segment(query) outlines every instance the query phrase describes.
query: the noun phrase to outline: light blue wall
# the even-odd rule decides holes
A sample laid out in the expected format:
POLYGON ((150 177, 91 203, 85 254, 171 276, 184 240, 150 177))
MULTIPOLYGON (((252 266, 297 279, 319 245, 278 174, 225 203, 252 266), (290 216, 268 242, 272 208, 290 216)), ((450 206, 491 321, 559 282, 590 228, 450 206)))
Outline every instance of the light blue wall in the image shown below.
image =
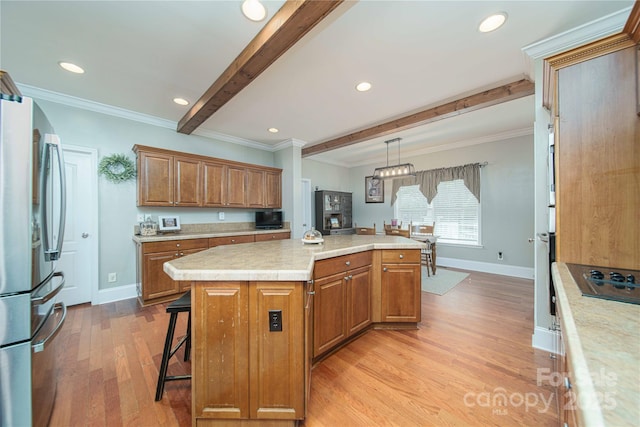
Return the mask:
MULTIPOLYGON (((36 99, 59 135, 63 144, 94 148, 98 150, 98 162, 102 157, 115 153, 122 153, 135 160, 132 148, 136 144, 162 148, 268 166, 274 166, 274 155, 270 152, 193 135, 185 135, 169 129, 36 99)), ((114 184, 100 177, 98 181, 99 203, 99 289, 135 284, 135 248, 132 237, 138 213, 148 214, 154 217, 168 213, 180 215, 182 224, 219 222, 218 211, 225 211, 225 222, 254 222, 253 210, 211 208, 136 208, 136 181, 114 184), (117 272, 118 281, 114 283, 107 283, 107 272, 117 272)))
MULTIPOLYGON (((411 157, 416 170, 425 170, 477 162, 489 162, 481 171, 481 221, 482 247, 476 248, 438 245, 438 257, 529 268, 533 268, 534 262, 533 246, 527 240, 534 235, 534 180, 533 135, 526 135, 505 140, 411 157), (497 261, 498 250, 504 253, 504 261, 497 261)), ((383 221, 388 221, 395 216, 390 202, 391 182, 385 182, 385 202, 373 204, 364 202, 364 177, 371 175, 376 164, 348 169, 327 165, 307 159, 303 159, 303 176, 312 178, 312 185, 322 189, 348 191, 353 193, 353 217, 355 222, 363 226, 369 226, 375 222, 377 230, 382 230, 383 221), (344 178, 346 172, 349 178, 344 178)))

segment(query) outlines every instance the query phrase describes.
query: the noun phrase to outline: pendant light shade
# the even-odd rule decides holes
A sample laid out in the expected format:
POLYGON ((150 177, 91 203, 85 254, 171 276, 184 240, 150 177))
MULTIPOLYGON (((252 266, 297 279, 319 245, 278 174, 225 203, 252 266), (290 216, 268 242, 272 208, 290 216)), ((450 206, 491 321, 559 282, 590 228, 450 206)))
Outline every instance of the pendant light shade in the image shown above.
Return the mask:
POLYGON ((413 164, 409 163, 400 164, 399 141, 400 143, 401 138, 396 138, 391 140, 385 141, 385 144, 387 144, 387 165, 383 167, 379 167, 374 170, 373 177, 375 179, 389 179, 401 177, 412 176, 416 176, 415 168, 413 164), (389 144, 394 142, 398 142, 398 164, 394 165, 389 165, 388 156, 389 144))

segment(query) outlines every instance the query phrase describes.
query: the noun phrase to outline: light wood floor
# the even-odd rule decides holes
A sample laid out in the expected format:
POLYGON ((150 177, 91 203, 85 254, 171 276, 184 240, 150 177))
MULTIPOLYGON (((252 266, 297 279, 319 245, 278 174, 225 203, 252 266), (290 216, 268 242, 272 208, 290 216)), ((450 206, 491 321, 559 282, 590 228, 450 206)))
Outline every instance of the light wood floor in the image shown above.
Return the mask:
MULTIPOLYGON (((533 281, 475 272, 471 272, 470 276, 443 297, 422 292, 422 320, 417 331, 370 331, 316 366, 312 373, 311 397, 305 427, 487 425, 557 426, 557 410, 552 387, 537 384, 537 369, 554 369, 548 353, 530 348, 533 323, 533 281)), ((164 305, 140 308, 133 299, 99 306, 82 305, 70 308, 67 319, 59 335, 61 370, 58 376, 58 392, 50 426, 190 426, 190 381, 168 382, 161 402, 154 402, 156 382, 168 319, 164 305)), ((181 361, 182 349, 172 360, 168 374, 177 374, 190 370, 190 364, 181 361)), ((182 334, 186 326, 186 316, 181 316, 176 335, 182 334)))

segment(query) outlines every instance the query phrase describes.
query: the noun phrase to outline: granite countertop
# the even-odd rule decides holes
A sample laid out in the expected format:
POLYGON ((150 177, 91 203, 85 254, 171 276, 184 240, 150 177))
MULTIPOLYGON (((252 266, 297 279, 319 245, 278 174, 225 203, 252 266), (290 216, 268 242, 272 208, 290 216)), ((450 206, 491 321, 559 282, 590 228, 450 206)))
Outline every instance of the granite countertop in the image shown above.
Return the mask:
POLYGON ((312 279, 313 261, 375 249, 420 249, 425 247, 425 243, 401 237, 378 235, 336 235, 334 236, 323 236, 325 242, 317 244, 306 244, 297 239, 291 239, 220 246, 164 263, 164 270, 173 280, 218 281, 251 280, 274 281, 306 281, 312 279))
POLYGON ((205 230, 207 231, 189 231, 187 230, 175 233, 158 234, 153 236, 144 236, 133 234, 133 241, 137 243, 142 243, 177 240, 219 237, 262 234, 289 233, 291 230, 287 228, 282 229, 271 229, 267 230, 255 229, 244 229, 217 231, 205 230))
POLYGON ((585 426, 607 426, 640 425, 640 305, 599 299, 583 296, 565 264, 556 262, 552 268, 557 300, 562 312, 562 331, 564 343, 573 368, 575 389, 579 392, 577 404, 580 418, 585 426))

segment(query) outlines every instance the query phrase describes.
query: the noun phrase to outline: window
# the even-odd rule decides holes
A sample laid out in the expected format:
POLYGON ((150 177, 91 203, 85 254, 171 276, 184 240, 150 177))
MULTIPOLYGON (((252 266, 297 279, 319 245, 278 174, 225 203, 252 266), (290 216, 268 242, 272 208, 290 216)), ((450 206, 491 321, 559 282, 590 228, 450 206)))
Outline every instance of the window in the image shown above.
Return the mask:
POLYGON ((480 204, 464 184, 462 179, 457 180, 440 182, 437 189, 437 194, 430 205, 427 200, 419 190, 418 185, 404 186, 399 189, 394 207, 394 216, 404 224, 417 223, 431 224, 435 221, 435 229, 434 234, 440 235, 438 242, 469 245, 480 245, 479 228, 480 204))

